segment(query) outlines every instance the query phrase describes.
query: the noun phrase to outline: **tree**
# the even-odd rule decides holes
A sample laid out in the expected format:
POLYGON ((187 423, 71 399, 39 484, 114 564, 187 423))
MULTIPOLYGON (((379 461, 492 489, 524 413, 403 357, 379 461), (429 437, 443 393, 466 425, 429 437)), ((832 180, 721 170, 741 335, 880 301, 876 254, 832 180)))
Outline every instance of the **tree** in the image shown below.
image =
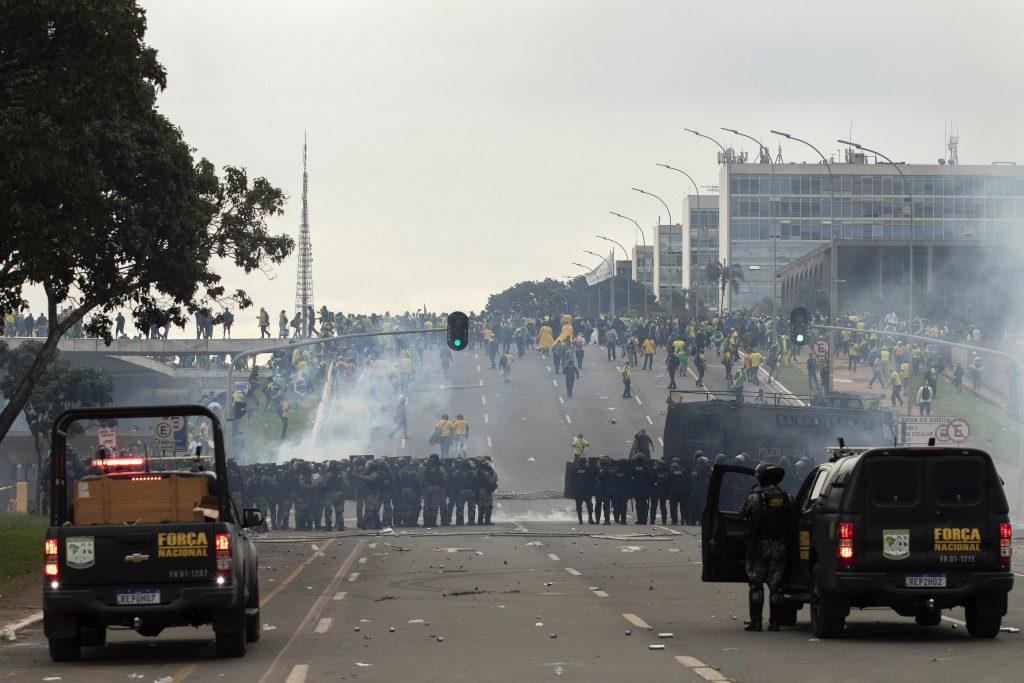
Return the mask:
MULTIPOLYGON (((43 481, 43 453, 48 451, 52 426, 61 413, 73 407, 90 406, 103 406, 111 403, 113 391, 113 380, 106 369, 91 367, 75 367, 65 358, 54 352, 35 383, 23 408, 37 455, 37 500, 41 500, 43 481)), ((20 380, 34 363, 44 343, 33 341, 26 341, 13 350, 9 350, 5 342, 0 343, 0 394, 9 399, 17 390, 20 380)))
POLYGON ((229 298, 242 308, 252 304, 243 290, 227 294, 216 266, 228 262, 249 273, 283 261, 295 246, 290 236, 269 234, 266 219, 282 211, 284 194, 262 177, 251 181, 244 169, 227 166, 219 178, 211 161, 194 158, 179 129, 157 111, 156 96, 166 85, 166 75, 153 50, 144 43, 145 13, 133 0, 13 0, 0 4, 0 223, 6 232, 0 243, 0 311, 27 308, 26 288, 41 285, 47 299, 48 334, 33 361, 25 370, 0 416, 0 439, 5 435, 47 367, 63 334, 90 315, 86 329, 110 342, 111 313, 117 308, 132 307, 137 321, 159 318, 183 326, 189 314, 229 298))
POLYGON ((719 311, 724 310, 724 298, 727 289, 730 289, 732 294, 737 294, 740 289, 740 282, 744 281, 744 277, 742 266, 738 264, 727 265, 723 261, 708 264, 705 271, 705 277, 707 282, 716 284, 720 289, 720 302, 719 311))

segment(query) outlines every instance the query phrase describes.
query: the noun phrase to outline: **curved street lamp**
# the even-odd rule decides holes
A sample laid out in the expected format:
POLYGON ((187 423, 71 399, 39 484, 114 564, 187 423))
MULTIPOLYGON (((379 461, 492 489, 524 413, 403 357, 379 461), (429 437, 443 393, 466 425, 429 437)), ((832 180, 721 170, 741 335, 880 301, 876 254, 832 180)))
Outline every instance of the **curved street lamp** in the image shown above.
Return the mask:
MULTIPOLYGON (((695 290, 696 302, 696 314, 699 315, 700 309, 700 283, 701 269, 700 256, 702 249, 701 228, 698 224, 698 240, 697 273, 696 278, 697 286, 695 290)), ((687 172, 669 165, 659 163, 655 165, 681 173, 689 179, 694 188, 697 198, 697 202, 698 216, 700 216, 700 195, 698 187, 694 180, 687 172)), ((687 283, 683 283, 685 289, 687 283)))
POLYGON ((684 131, 692 133, 699 137, 707 139, 711 141, 719 147, 723 153, 723 161, 725 161, 726 150, 724 146, 716 140, 707 135, 701 133, 695 130, 684 128, 684 131))
POLYGON ((654 194, 639 188, 634 187, 630 189, 638 192, 655 198, 662 203, 665 208, 668 215, 668 225, 670 226, 674 225, 672 221, 671 214, 670 210, 667 204, 663 199, 658 196, 654 194))
MULTIPOLYGON (((646 256, 646 241, 645 234, 638 222, 631 218, 613 211, 608 211, 613 215, 631 221, 640 232, 644 247, 643 252, 646 256)), ((648 316, 648 299, 646 278, 642 278, 641 283, 645 289, 644 298, 644 314, 646 320, 648 316)), ((653 266, 653 252, 652 254, 652 268, 653 266)))

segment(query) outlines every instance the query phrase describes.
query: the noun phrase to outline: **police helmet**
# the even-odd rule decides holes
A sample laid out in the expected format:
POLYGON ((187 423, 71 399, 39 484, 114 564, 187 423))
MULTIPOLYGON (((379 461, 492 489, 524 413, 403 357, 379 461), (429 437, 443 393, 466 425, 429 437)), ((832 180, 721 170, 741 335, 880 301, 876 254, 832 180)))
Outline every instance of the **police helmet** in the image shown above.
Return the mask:
POLYGON ((717 453, 714 459, 714 463, 715 465, 724 463, 726 457, 724 453, 717 453))
POLYGON ((786 471, 780 467, 767 462, 761 462, 755 469, 755 475, 759 483, 763 486, 774 485, 780 483, 783 479, 786 471))
POLYGON ((439 454, 435 453, 431 453, 428 457, 428 461, 431 463, 437 463, 441 460, 439 454))

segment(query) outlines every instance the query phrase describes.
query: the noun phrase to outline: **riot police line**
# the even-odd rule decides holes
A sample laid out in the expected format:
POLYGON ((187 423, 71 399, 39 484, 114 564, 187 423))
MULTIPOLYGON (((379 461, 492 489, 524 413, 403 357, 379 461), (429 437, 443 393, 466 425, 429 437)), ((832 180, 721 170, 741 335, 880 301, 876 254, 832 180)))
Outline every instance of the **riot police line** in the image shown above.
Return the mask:
POLYGON ((390 527, 419 527, 492 525, 493 493, 497 490, 498 478, 490 457, 441 459, 437 453, 424 458, 402 457, 376 458, 372 455, 354 455, 342 460, 315 462, 294 459, 282 464, 262 463, 240 466, 230 460, 228 464, 229 486, 241 506, 263 509, 268 523, 260 531, 289 531, 294 511, 294 530, 345 531, 345 503, 354 504, 356 525, 359 529, 380 529, 390 527))
MULTIPOLYGON (((595 457, 580 457, 566 464, 564 497, 574 499, 579 523, 584 524, 584 509, 589 524, 626 524, 630 522, 639 525, 656 524, 659 513, 662 525, 697 525, 701 523, 712 467, 719 464, 733 464, 751 468, 756 465, 745 452, 730 458, 720 452, 711 461, 700 449, 690 457, 675 457, 659 460, 643 457, 613 459, 607 456, 595 457)), ((791 464, 789 457, 783 456, 771 464, 794 471, 788 485, 796 487, 813 467, 813 462, 805 456, 791 464)))

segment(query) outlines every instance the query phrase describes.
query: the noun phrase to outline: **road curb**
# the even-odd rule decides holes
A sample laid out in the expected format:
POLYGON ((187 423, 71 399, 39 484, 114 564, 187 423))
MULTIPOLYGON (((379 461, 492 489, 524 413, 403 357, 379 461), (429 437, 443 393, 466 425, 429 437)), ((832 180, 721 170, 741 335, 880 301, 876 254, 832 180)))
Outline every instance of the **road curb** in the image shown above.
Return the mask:
POLYGON ((20 621, 0 627, 0 638, 10 640, 12 635, 16 634, 18 631, 33 625, 39 622, 43 619, 43 612, 39 611, 29 617, 20 621))

